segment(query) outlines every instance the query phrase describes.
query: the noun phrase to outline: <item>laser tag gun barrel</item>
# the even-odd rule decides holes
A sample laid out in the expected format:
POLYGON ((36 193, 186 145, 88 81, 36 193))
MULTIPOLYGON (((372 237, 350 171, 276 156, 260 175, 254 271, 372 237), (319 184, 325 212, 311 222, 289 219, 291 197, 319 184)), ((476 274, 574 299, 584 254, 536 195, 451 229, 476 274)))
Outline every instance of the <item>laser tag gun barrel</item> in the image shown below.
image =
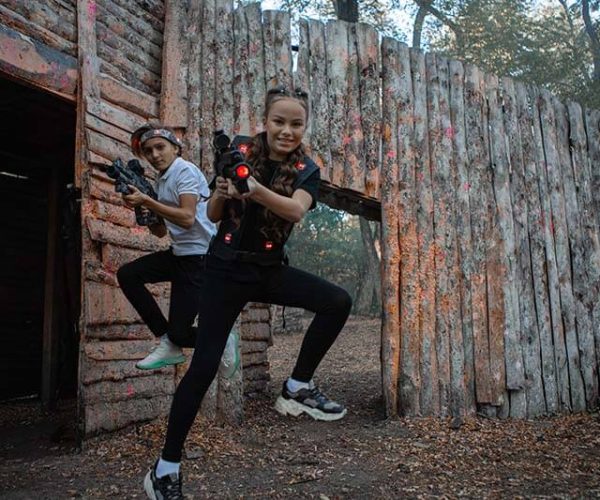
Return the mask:
POLYGON ((231 179, 233 184, 240 194, 249 192, 248 179, 252 174, 252 168, 246 161, 243 153, 231 145, 230 138, 225 134, 223 130, 215 130, 213 138, 213 148, 215 152, 214 167, 216 175, 227 179, 231 179))
MULTIPOLYGON (((122 194, 128 194, 131 192, 129 185, 135 186, 138 190, 156 200, 157 195, 152 185, 144 175, 144 170, 138 159, 129 160, 125 166, 122 159, 118 158, 110 165, 105 167, 104 172, 115 181, 115 191, 122 194)), ((159 217, 151 211, 140 207, 134 207, 137 224, 141 226, 148 226, 160 223, 159 217)))

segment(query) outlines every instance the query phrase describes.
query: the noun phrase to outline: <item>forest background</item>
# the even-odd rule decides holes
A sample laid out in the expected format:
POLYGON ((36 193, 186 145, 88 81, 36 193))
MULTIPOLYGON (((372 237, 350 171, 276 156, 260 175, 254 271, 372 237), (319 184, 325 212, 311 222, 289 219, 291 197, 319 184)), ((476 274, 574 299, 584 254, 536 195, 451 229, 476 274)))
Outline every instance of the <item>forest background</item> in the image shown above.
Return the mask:
MULTIPOLYGON (((305 17, 363 22, 374 26, 381 35, 396 38, 415 48, 433 52, 479 66, 482 70, 502 76, 508 76, 549 90, 564 101, 573 100, 588 108, 600 108, 600 0, 309 0, 264 0, 262 4, 263 9, 272 8, 289 11, 293 19, 305 17)), ((296 228, 287 246, 291 264, 331 280, 346 288, 354 299, 353 313, 361 315, 380 316, 380 272, 379 223, 333 209, 320 203, 296 228)))

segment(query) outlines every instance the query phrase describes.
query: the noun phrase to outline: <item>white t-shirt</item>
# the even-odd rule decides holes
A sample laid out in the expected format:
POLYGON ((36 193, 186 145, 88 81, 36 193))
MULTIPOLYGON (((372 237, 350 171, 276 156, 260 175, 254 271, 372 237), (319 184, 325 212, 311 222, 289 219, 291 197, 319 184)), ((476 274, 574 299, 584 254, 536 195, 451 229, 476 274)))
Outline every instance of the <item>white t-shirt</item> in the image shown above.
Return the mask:
POLYGON ((207 203, 205 199, 211 193, 207 182, 202 172, 192 163, 178 157, 157 179, 156 186, 158 201, 166 205, 179 207, 179 196, 183 194, 192 194, 197 196, 196 214, 193 226, 189 229, 185 229, 165 219, 164 221, 172 239, 172 248, 173 254, 178 256, 206 254, 212 237, 216 234, 216 226, 207 218, 207 203))

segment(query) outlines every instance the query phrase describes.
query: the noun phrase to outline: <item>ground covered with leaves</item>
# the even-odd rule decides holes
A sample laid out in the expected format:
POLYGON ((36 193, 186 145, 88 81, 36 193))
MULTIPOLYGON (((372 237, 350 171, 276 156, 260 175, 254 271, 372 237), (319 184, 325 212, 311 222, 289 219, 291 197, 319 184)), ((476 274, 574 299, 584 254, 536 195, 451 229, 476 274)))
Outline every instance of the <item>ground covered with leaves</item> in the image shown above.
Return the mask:
MULTIPOLYGON (((379 321, 354 319, 349 322, 319 370, 317 381, 327 394, 349 406, 348 416, 338 423, 314 422, 307 417, 283 418, 271 409, 277 393, 292 367, 302 339, 302 334, 279 335, 269 353, 272 369, 271 395, 247 401, 245 425, 235 429, 198 421, 188 439, 183 467, 184 490, 189 498, 338 498, 521 497, 554 498, 577 497, 600 497, 600 420, 597 413, 529 421, 498 421, 481 418, 468 419, 456 430, 445 419, 411 419, 387 420, 383 418, 380 386, 379 321)), ((33 403, 0 407, 0 498, 20 499, 31 498, 143 498, 142 477, 160 451, 166 421, 148 423, 87 441, 83 450, 76 450, 68 427, 60 424, 61 412, 44 416, 33 403)))

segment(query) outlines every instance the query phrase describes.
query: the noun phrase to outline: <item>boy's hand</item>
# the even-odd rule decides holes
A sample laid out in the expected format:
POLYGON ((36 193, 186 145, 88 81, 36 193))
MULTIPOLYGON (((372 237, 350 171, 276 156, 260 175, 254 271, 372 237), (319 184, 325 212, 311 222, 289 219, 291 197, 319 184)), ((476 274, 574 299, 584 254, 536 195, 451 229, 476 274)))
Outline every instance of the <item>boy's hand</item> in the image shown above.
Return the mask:
POLYGON ((122 194, 125 203, 128 207, 133 208, 143 205, 147 201, 147 196, 136 188, 136 187, 132 185, 128 185, 130 192, 129 194, 122 194))

